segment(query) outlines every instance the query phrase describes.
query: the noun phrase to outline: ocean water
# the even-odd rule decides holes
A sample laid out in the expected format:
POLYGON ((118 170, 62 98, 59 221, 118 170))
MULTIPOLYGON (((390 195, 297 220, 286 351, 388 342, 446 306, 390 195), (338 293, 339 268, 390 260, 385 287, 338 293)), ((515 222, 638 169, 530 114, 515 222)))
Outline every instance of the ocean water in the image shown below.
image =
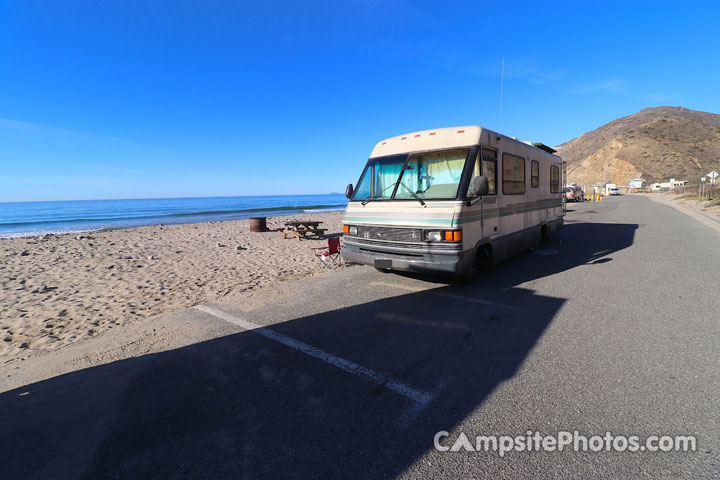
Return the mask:
POLYGON ((40 235, 50 233, 78 233, 110 228, 122 228, 161 224, 178 224, 241 219, 259 216, 281 216, 345 210, 347 199, 341 194, 321 195, 223 197, 199 198, 143 199, 0 203, 0 238, 9 238, 40 235))

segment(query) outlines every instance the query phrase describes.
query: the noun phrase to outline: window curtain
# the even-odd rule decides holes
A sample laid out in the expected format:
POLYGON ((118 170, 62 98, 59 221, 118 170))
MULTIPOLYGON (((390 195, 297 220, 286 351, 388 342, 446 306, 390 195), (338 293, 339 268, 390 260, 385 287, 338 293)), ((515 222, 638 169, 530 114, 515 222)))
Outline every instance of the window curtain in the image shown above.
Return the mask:
POLYGON ((427 173, 432 179, 430 185, 443 184, 451 184, 458 183, 462 174, 465 161, 465 156, 459 156, 458 153, 451 153, 449 154, 439 154, 426 156, 424 160, 427 167, 427 173))
POLYGON ((403 165, 400 163, 383 164, 376 164, 376 170, 375 193, 376 195, 386 189, 388 189, 382 193, 382 197, 389 197, 392 193, 393 188, 388 188, 397 181, 403 165))

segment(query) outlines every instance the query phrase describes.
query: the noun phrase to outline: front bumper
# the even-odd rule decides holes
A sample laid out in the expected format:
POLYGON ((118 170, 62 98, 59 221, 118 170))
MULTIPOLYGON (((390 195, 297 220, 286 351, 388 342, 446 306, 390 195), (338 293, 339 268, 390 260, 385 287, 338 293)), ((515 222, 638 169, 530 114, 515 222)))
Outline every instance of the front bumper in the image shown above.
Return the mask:
POLYGON ((466 272, 470 267, 473 261, 471 252, 463 252, 458 244, 455 249, 450 249, 443 245, 442 249, 429 245, 415 244, 403 246, 381 242, 373 242, 345 235, 344 240, 344 246, 341 252, 343 258, 351 262, 373 266, 377 268, 412 272, 458 274, 466 272))

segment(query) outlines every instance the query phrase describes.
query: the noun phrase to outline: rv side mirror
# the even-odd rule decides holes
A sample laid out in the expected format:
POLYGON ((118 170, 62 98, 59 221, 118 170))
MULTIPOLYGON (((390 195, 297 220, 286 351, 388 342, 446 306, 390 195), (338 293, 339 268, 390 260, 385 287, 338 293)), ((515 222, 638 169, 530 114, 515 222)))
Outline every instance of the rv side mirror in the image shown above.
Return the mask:
POLYGON ((482 175, 474 178, 473 179, 470 186, 470 193, 476 196, 484 196, 488 194, 489 190, 489 181, 486 175, 482 175))
POLYGON ((348 184, 346 188, 345 194, 346 198, 350 199, 352 196, 354 192, 353 186, 352 184, 348 184))

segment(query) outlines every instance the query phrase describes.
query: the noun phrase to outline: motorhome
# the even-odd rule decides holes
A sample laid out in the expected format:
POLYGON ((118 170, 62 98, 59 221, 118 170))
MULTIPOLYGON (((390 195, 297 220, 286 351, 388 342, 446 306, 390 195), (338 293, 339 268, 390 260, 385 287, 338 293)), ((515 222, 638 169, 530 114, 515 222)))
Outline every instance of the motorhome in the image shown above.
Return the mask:
POLYGON ((471 276, 479 266, 497 263, 510 256, 536 246, 556 233, 563 223, 564 162, 550 147, 520 141, 479 126, 467 126, 419 131, 382 140, 374 148, 355 187, 349 184, 346 192, 349 202, 343 219, 344 245, 342 255, 349 261, 370 265, 380 270, 396 270, 458 274, 471 276))
POLYGON ((565 194, 566 201, 571 202, 585 202, 585 197, 583 189, 575 183, 569 184, 565 186, 563 190, 565 194))

